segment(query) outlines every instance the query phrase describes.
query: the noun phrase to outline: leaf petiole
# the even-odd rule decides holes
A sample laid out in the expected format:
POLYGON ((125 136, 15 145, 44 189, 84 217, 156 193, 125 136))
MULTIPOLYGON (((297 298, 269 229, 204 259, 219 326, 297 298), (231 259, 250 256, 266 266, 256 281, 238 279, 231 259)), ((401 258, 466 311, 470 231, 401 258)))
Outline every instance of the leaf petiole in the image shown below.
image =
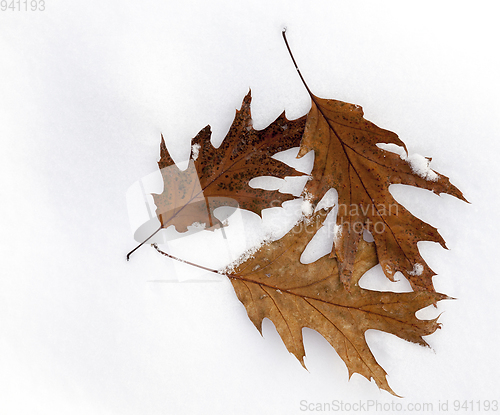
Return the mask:
POLYGON ((220 273, 216 270, 197 264, 184 260, 181 259, 167 253, 159 249, 156 243, 155 243, 151 245, 161 254, 170 258, 189 265, 197 267, 204 270, 219 274, 220 273))
POLYGON ((128 253, 126 257, 127 261, 129 261, 129 259, 132 254, 133 253, 143 245, 155 235, 162 229, 161 225, 157 230, 146 239, 137 246, 131 251, 128 253))
POLYGON ((285 44, 292 60, 295 67, 298 73, 300 78, 309 94, 313 97, 314 97, 314 95, 309 88, 302 75, 295 60, 290 47, 287 40, 286 35, 286 29, 287 28, 283 29, 282 34, 285 44))

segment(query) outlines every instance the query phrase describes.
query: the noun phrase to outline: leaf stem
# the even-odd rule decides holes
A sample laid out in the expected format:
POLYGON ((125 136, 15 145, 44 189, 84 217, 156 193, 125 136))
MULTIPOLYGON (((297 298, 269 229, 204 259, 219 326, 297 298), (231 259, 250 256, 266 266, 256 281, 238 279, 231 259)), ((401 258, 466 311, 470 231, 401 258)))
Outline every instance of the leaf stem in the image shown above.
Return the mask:
POLYGON ((179 258, 169 254, 159 249, 156 243, 152 244, 152 245, 158 252, 167 257, 178 261, 204 270, 219 274, 220 273, 216 270, 193 263, 179 258))
POLYGON ((286 35, 286 28, 284 28, 282 32, 282 35, 286 46, 294 65, 299 75, 299 76, 307 91, 311 96, 312 97, 314 97, 314 95, 309 88, 302 75, 295 60, 290 47, 287 40, 286 35))
POLYGON ((129 261, 129 259, 132 254, 133 253, 143 245, 155 235, 162 229, 162 226, 160 226, 157 230, 146 239, 137 246, 131 251, 128 253, 126 257, 127 261, 129 261))

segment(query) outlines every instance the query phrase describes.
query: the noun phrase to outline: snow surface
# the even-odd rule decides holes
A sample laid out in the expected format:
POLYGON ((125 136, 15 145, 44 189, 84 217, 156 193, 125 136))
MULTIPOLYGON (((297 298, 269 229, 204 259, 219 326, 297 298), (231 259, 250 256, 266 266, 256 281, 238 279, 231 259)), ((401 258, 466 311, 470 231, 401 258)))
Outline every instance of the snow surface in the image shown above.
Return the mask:
MULTIPOLYGON (((313 404, 336 401, 388 404, 432 403, 437 414, 438 404, 471 401, 498 399, 496 350, 500 342, 497 262, 498 210, 498 134, 500 60, 496 52, 499 35, 495 2, 442 1, 438 2, 295 0, 144 2, 116 1, 101 2, 49 0, 44 12, 0 11, 0 135, 4 145, 0 155, 2 202, 0 206, 2 253, 0 280, 0 414, 122 414, 301 414, 313 404), (433 349, 413 345, 389 334, 371 330, 365 334, 375 358, 388 373, 389 383, 402 398, 395 398, 355 373, 350 380, 344 363, 322 337, 311 329, 304 330, 307 371, 288 353, 272 324, 266 319, 261 337, 240 305, 227 278, 167 259, 146 244, 125 261, 126 253, 136 246, 127 208, 127 191, 135 182, 156 171, 161 133, 174 160, 188 164, 192 137, 210 123, 214 145, 220 144, 250 87, 254 129, 264 128, 284 111, 290 120, 306 114, 311 103, 282 42, 281 31, 284 26, 301 72, 316 95, 362 105, 366 119, 399 135, 411 153, 432 156, 432 169, 451 178, 472 204, 403 185, 391 185, 392 195, 418 217, 438 228, 450 250, 428 241, 418 244, 422 257, 438 275, 433 279, 437 290, 455 298, 418 312, 419 318, 439 318, 443 328, 425 339, 433 349)), ((301 216, 301 199, 264 212, 264 220, 249 212, 229 215, 227 228, 164 239, 162 250, 213 269, 224 266, 269 233, 278 237, 301 216)), ((360 285, 372 289, 410 291, 404 276, 391 283, 376 266, 361 278, 360 285)), ((137 195, 147 212, 141 189, 137 195)))

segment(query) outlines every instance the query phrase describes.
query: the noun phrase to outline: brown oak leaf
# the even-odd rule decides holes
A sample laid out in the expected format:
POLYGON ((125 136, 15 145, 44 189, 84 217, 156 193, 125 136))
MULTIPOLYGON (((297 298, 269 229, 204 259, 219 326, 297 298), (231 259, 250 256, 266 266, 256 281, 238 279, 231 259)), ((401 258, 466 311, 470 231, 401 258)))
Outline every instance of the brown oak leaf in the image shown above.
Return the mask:
POLYGON ((233 268, 229 267, 224 271, 229 278, 239 299, 246 308, 249 318, 262 334, 262 320, 267 317, 272 321, 288 350, 304 365, 304 350, 302 328, 308 327, 317 331, 333 346, 348 368, 349 376, 357 372, 369 380, 373 378, 379 387, 395 394, 388 384, 385 371, 376 361, 365 340, 365 332, 369 329, 375 329, 394 334, 400 338, 426 346, 423 337, 432 333, 441 326, 436 320, 419 320, 415 315, 416 311, 448 297, 442 294, 425 291, 400 293, 372 291, 359 287, 358 281, 364 273, 378 263, 374 245, 361 240, 355 257, 350 292, 346 291, 339 277, 337 259, 325 256, 310 264, 301 264, 300 257, 305 248, 326 216, 324 210, 313 215, 312 220, 299 223, 281 239, 262 246, 253 256, 233 268))
POLYGON ((275 153, 299 146, 305 125, 306 116, 293 120, 288 120, 283 112, 271 125, 262 130, 255 130, 252 126, 250 107, 251 97, 250 92, 245 96, 240 110, 236 110, 236 116, 220 147, 214 148, 210 141, 211 134, 210 125, 201 130, 192 142, 192 152, 188 168, 184 171, 179 170, 172 159, 162 138, 160 149, 160 159, 158 164, 163 176, 164 188, 162 193, 153 195, 157 208, 156 212, 163 229, 173 224, 180 233, 186 231, 188 226, 196 223, 207 226, 211 229, 218 221, 212 214, 218 206, 231 206, 249 210, 260 215, 263 209, 279 205, 285 201, 293 199, 293 195, 250 187, 249 183, 252 178, 259 176, 272 176, 281 178, 303 174, 286 164, 273 158, 275 153))
MULTIPOLYGON (((431 241, 439 243, 446 248, 444 240, 435 228, 417 218, 395 200, 389 191, 390 184, 405 184, 427 189, 437 194, 447 193, 465 201, 464 195, 446 177, 427 168, 419 168, 411 159, 380 148, 377 144, 387 143, 403 147, 406 152, 406 146, 395 133, 382 129, 363 118, 363 109, 359 106, 336 100, 319 98, 311 93, 307 87, 312 99, 312 107, 308 115, 300 150, 297 157, 301 157, 313 149, 315 156, 312 178, 304 187, 304 195, 315 205, 330 188, 335 188, 338 193, 337 231, 332 256, 338 257, 341 280, 348 290, 352 284, 356 253, 360 248, 363 230, 368 230, 373 236, 379 260, 386 276, 393 281, 395 272, 401 271, 408 280, 414 290, 434 291, 432 278, 435 274, 420 255, 417 245, 418 241, 431 241)), ((431 160, 422 158, 420 161, 428 164, 431 160)))

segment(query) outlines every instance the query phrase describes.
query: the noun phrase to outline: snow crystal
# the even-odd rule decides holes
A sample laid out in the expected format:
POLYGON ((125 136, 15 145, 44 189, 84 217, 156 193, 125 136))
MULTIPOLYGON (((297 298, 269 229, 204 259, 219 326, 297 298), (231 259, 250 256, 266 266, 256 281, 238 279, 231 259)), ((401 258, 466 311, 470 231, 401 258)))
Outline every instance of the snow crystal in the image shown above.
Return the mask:
POLYGON ((308 216, 312 215, 313 211, 313 207, 312 203, 308 200, 304 200, 302 203, 301 208, 303 214, 307 216, 308 216))
POLYGON ((192 159, 196 161, 199 155, 199 151, 201 146, 199 144, 196 144, 192 145, 192 159))
MULTIPOLYGON (((233 273, 240 265, 249 259, 254 257, 255 253, 263 247, 271 242, 271 238, 267 238, 259 243, 248 249, 234 261, 219 270, 218 272, 225 275, 233 273)), ((255 267, 253 271, 256 271, 255 267)), ((257 269, 260 267, 258 265, 257 269)))
POLYGON ((408 274, 412 276, 419 276, 423 273, 424 269, 423 265, 419 263, 415 263, 413 266, 413 270, 412 271, 408 271, 408 274))
POLYGON ((431 160, 427 158, 418 154, 414 154, 407 157, 400 157, 404 160, 407 161, 411 168, 414 173, 427 180, 434 181, 438 181, 438 176, 429 166, 431 160))
POLYGON ((414 154, 409 157, 403 147, 390 143, 377 143, 377 147, 381 148, 383 150, 391 152, 399 155, 401 159, 407 162, 414 173, 427 180, 432 181, 437 181, 439 177, 429 166, 431 160, 419 154, 414 154))
POLYGON ((191 225, 190 225, 191 227, 199 229, 205 229, 206 225, 205 223, 195 222, 191 225))
MULTIPOLYGON (((268 245, 277 239, 271 233, 266 236, 258 243, 248 249, 234 261, 222 268, 218 270, 219 274, 225 275, 234 273, 237 268, 242 264, 248 260, 254 257, 257 252, 265 246, 268 245)), ((309 224, 311 217, 299 217, 293 226, 295 226, 300 223, 309 224)), ((256 265, 252 271, 255 272, 260 268, 260 265, 256 265)), ((271 274, 266 274, 265 273, 266 277, 271 277, 271 274)))
POLYGON ((303 199, 303 203, 302 201, 301 208, 302 214, 306 216, 307 217, 311 216, 314 212, 314 207, 311 201, 313 195, 307 192, 304 192, 303 199))

